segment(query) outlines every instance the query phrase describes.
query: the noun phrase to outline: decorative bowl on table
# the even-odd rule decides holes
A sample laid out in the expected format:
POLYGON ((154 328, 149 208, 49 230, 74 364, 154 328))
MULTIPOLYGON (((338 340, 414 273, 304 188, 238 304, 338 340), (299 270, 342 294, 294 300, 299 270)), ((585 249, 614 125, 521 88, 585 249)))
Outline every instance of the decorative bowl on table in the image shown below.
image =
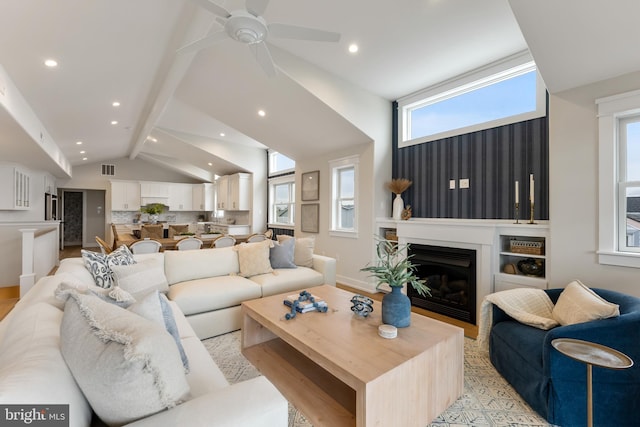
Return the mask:
POLYGON ((525 275, 538 277, 544 275, 544 266, 543 261, 539 259, 528 258, 523 260, 519 261, 517 265, 519 270, 525 275))

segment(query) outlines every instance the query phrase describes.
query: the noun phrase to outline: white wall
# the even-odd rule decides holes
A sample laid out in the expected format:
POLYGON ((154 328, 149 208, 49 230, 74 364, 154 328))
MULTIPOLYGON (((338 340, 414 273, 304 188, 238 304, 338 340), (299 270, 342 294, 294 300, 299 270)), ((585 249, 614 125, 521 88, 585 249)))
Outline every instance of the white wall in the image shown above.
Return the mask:
POLYGON ((550 237, 547 267, 547 275, 551 287, 563 287, 573 279, 579 279, 588 286, 605 288, 640 296, 640 269, 600 265, 597 260, 598 236, 598 131, 596 99, 628 91, 640 89, 640 71, 631 74, 551 95, 549 110, 550 208, 550 237))

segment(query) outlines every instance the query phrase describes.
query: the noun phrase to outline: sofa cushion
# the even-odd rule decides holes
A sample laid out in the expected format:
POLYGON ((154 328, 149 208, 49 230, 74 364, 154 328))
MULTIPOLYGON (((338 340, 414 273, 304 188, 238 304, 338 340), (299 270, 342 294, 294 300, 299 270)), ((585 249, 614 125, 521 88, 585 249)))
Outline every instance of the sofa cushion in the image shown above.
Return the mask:
POLYGON ((166 293, 168 290, 168 283, 164 272, 164 268, 162 263, 156 259, 147 259, 132 265, 115 265, 111 267, 116 285, 129 293, 136 299, 140 296, 148 294, 150 291, 155 290, 166 293))
MULTIPOLYGON (((244 301, 261 297, 261 291, 260 286, 251 280, 238 276, 219 276, 182 282, 171 286, 168 295, 169 299, 175 302, 186 316, 240 305, 244 301)), ((187 252, 197 252, 195 251, 184 251, 187 252)))
POLYGON ((238 255, 231 246, 224 248, 217 248, 203 249, 196 251, 164 251, 164 257, 165 275, 170 286, 180 282, 198 279, 235 274, 239 273, 238 255))
POLYGON ((295 239, 294 259, 294 263, 298 266, 313 268, 313 256, 315 244, 315 237, 308 237, 302 238, 285 235, 278 235, 277 240, 281 243, 290 239, 295 239))
POLYGON ((578 280, 573 280, 561 293, 553 309, 553 316, 562 326, 573 324, 619 316, 620 313, 618 304, 614 304, 607 301, 598 295, 578 280))
POLYGON ((126 245, 123 245, 109 254, 103 254, 89 251, 82 249, 81 253, 83 261, 87 269, 91 274, 96 285, 102 288, 110 288, 113 283, 113 273, 110 266, 119 265, 130 265, 136 263, 131 252, 126 245))
POLYGON ((251 277, 250 279, 260 285, 263 297, 285 292, 296 290, 300 290, 305 288, 324 284, 324 276, 320 273, 312 269, 304 267, 299 267, 295 269, 276 269, 273 274, 264 274, 251 277))
POLYGON ((294 261, 295 243, 295 239, 287 239, 282 242, 274 242, 274 246, 270 248, 269 258, 272 269, 285 268, 295 268, 297 267, 294 261))
POLYGON ((260 274, 271 273, 273 270, 269 259, 270 249, 273 245, 272 240, 263 240, 265 241, 250 243, 245 243, 232 247, 238 254, 238 260, 240 271, 240 275, 244 277, 250 277, 260 274))
MULTIPOLYGON (((65 404, 69 405, 69 426, 89 426, 91 421, 92 410, 66 364, 60 351, 60 325, 63 315, 63 311, 46 302, 26 301, 31 293, 41 284, 42 278, 28 294, 0 324, 6 325, 6 331, 0 343, 0 403, 5 404, 25 404, 36 405, 65 404)), ((53 299, 53 290, 49 289, 53 299)))
POLYGON ((62 354, 74 377, 98 417, 109 425, 121 425, 177 405, 188 396, 189 388, 179 354, 172 337, 163 327, 126 310, 103 301, 93 296, 70 292, 62 320, 60 341, 62 354))

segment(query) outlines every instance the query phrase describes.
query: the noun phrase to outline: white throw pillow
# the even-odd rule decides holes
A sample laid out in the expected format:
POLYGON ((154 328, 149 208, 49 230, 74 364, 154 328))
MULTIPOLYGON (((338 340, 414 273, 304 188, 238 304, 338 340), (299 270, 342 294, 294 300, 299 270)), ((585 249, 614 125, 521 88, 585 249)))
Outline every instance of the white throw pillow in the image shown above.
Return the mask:
POLYGON ((592 290, 579 281, 575 280, 567 285, 560 295, 553 309, 553 316, 562 326, 619 316, 619 306, 603 299, 592 290))
POLYGON ((148 293, 153 290, 165 293, 169 290, 167 279, 165 275, 163 264, 156 259, 147 259, 132 265, 116 265, 110 267, 113 273, 115 284, 129 293, 136 299, 140 296, 148 293))
POLYGON ((298 266, 313 268, 313 256, 315 244, 315 237, 307 237, 301 238, 284 235, 278 235, 277 240, 281 243, 289 239, 295 239, 294 263, 298 266))
POLYGON ((108 425, 122 425, 177 405, 188 397, 189 387, 178 350, 170 334, 162 326, 115 305, 107 303, 91 295, 84 295, 70 290, 61 325, 60 345, 62 354, 77 383, 96 414, 108 425))
POLYGON ((249 277, 261 274, 272 273, 273 271, 270 261, 270 249, 273 245, 272 240, 264 240, 264 241, 252 243, 244 243, 233 247, 233 250, 238 251, 238 259, 240 271, 240 275, 244 277, 249 277))

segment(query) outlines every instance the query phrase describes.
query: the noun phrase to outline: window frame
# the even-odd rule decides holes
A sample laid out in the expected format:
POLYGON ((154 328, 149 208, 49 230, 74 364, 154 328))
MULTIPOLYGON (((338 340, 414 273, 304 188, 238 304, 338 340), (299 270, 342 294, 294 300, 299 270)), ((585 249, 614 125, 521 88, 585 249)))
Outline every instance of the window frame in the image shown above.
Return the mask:
POLYGON ((358 237, 358 193, 359 181, 358 177, 359 171, 359 156, 350 156, 339 159, 333 160, 329 162, 330 169, 331 207, 331 211, 330 216, 331 220, 329 232, 330 236, 356 238, 358 237), (346 169, 353 169, 354 173, 354 191, 353 198, 340 198, 339 190, 340 186, 339 176, 339 172, 346 169), (348 229, 339 227, 339 222, 340 217, 339 210, 341 205, 340 202, 347 199, 353 199, 353 228, 348 229))
POLYGON ((617 222, 618 238, 618 251, 623 252, 640 253, 640 246, 628 246, 627 235, 627 189, 632 188, 640 188, 640 181, 636 181, 628 180, 626 175, 627 167, 627 149, 626 124, 631 123, 640 123, 640 114, 633 114, 631 115, 622 116, 617 119, 618 137, 618 192, 617 196, 618 208, 618 218, 617 222))
POLYGON ((398 113, 399 117, 398 136, 398 146, 401 148, 477 131, 546 116, 546 88, 534 62, 528 52, 522 52, 442 83, 425 89, 398 100, 398 113), (411 112, 415 109, 445 101, 454 97, 475 91, 506 80, 520 76, 535 69, 536 72, 536 109, 532 111, 513 115, 489 121, 453 129, 430 135, 409 139, 411 122, 411 112))
POLYGON ((295 191, 296 187, 295 182, 295 174, 288 174, 268 179, 269 193, 269 215, 268 222, 269 226, 272 226, 280 228, 293 228, 295 225, 296 215, 295 204, 296 204, 295 191), (290 200, 288 204, 291 211, 291 223, 287 223, 277 222, 276 206, 281 204, 275 204, 275 186, 286 184, 290 186, 289 191, 290 200))
POLYGON ((640 268, 640 252, 623 251, 620 244, 621 236, 620 229, 622 221, 621 212, 624 202, 620 200, 622 188, 627 186, 620 185, 620 161, 624 158, 620 154, 620 120, 633 116, 640 115, 640 90, 604 97, 596 100, 598 115, 599 141, 598 212, 599 216, 598 245, 597 256, 600 264, 640 268))
POLYGON ((268 150, 268 162, 269 178, 273 177, 278 176, 285 174, 294 173, 295 171, 295 160, 291 159, 277 151, 273 150, 268 150), (294 167, 280 170, 275 170, 275 166, 277 163, 277 157, 279 156, 286 157, 294 162, 294 167))

